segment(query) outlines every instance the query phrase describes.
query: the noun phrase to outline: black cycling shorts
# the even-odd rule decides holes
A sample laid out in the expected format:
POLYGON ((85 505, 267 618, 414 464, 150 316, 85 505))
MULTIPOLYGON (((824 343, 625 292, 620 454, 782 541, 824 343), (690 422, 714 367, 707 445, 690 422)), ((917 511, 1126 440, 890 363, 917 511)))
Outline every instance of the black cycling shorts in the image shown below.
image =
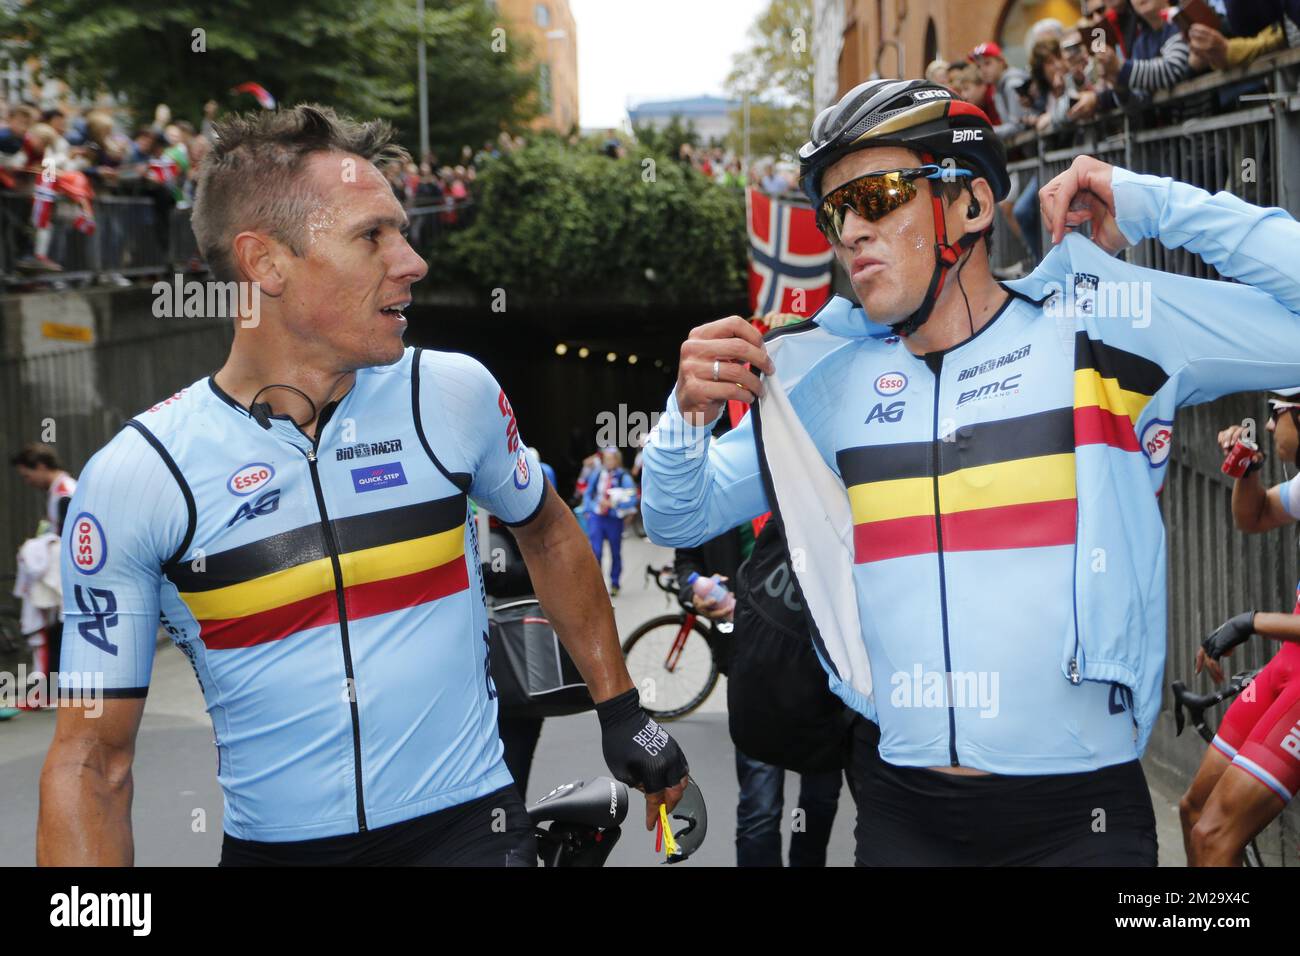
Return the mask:
POLYGON ((515 787, 511 785, 469 802, 371 831, 310 840, 281 843, 242 840, 225 833, 219 866, 484 866, 536 866, 538 858, 533 826, 515 787))
POLYGON ((878 730, 864 719, 856 724, 848 770, 857 802, 856 861, 858 866, 1156 866, 1157 843, 1153 805, 1140 762, 1135 761, 1074 774, 961 776, 923 768, 898 767, 881 760, 876 749, 878 730))

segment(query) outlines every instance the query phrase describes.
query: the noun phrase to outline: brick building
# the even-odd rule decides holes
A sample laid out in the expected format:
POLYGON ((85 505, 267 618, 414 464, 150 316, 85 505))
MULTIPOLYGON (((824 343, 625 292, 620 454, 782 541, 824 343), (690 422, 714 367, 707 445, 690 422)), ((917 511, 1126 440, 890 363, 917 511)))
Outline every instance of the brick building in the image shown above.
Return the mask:
POLYGON ((979 42, 994 40, 1001 44, 1010 63, 1023 66, 1028 58, 1023 44, 1028 27, 1039 19, 1054 17, 1069 27, 1080 17, 1080 6, 1073 0, 816 0, 813 45, 817 74, 815 88, 819 107, 829 104, 841 93, 873 75, 920 78, 927 64, 937 56, 950 60, 960 59, 979 42))
POLYGON ((567 134, 579 121, 576 24, 567 0, 490 0, 511 35, 522 35, 528 39, 539 70, 538 93, 540 114, 533 124, 534 128, 548 128, 567 134))

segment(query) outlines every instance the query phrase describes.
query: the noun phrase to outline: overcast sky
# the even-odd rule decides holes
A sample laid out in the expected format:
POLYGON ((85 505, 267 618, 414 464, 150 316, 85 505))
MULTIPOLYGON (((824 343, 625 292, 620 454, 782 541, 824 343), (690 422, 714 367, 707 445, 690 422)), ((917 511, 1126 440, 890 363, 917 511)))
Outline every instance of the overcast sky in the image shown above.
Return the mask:
POLYGON ((672 99, 706 94, 723 95, 723 81, 730 70, 733 54, 744 48, 746 34, 768 0, 568 0, 577 25, 580 123, 584 127, 618 127, 625 121, 627 105, 649 100, 672 99))

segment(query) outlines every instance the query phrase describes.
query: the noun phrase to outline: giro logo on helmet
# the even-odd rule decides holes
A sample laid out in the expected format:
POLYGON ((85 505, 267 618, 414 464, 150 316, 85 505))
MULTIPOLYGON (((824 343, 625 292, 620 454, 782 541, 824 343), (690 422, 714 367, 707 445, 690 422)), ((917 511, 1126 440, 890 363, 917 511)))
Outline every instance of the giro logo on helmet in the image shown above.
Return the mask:
POLYGON ((914 101, 920 101, 938 98, 951 98, 951 93, 947 90, 920 90, 913 95, 914 101))

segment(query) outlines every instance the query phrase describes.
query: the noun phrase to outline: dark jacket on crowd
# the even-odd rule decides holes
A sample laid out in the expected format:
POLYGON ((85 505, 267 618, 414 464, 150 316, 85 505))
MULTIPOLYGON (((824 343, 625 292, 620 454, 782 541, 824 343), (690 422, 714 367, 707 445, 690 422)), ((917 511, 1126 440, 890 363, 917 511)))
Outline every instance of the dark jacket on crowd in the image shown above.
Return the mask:
POLYGON ((681 599, 687 603, 691 601, 693 589, 686 581, 693 571, 704 577, 719 574, 728 579, 725 583, 729 590, 735 591, 737 574, 744 557, 744 543, 739 529, 732 530, 692 548, 680 548, 675 551, 674 561, 681 599))
POLYGON ((1288 45, 1295 45, 1290 38, 1300 31, 1300 0, 1226 0, 1227 17, 1230 34, 1238 37, 1253 36, 1274 23, 1282 25, 1288 36, 1288 45))
POLYGON ((0 126, 0 153, 8 155, 12 155, 18 152, 22 147, 23 138, 14 133, 12 129, 7 126, 0 126))
POLYGON ((1105 110, 1118 105, 1126 105, 1135 100, 1140 102, 1148 100, 1153 92, 1171 87, 1190 76, 1189 58, 1190 49, 1177 25, 1171 21, 1159 30, 1154 30, 1141 20, 1132 47, 1132 54, 1120 68, 1115 90, 1106 90, 1099 98, 1099 106, 1105 110))

